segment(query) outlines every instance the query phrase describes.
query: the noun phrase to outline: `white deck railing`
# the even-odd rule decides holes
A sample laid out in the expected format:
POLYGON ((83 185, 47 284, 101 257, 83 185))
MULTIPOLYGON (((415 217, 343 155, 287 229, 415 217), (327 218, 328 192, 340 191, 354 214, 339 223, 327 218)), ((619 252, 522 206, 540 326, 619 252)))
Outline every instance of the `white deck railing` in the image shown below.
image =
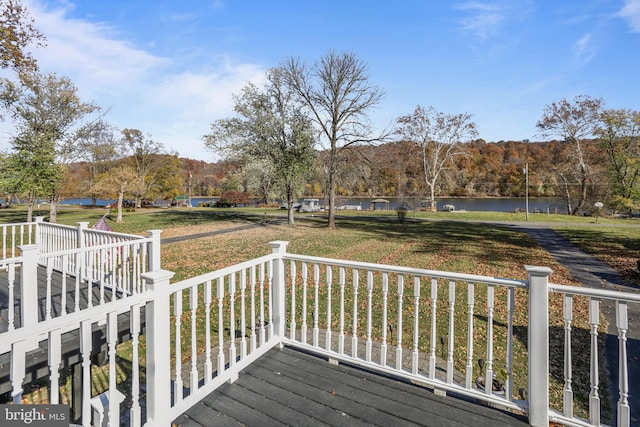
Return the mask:
POLYGON ((30 223, 0 225, 0 232, 3 237, 3 256, 0 260, 0 290, 7 305, 0 318, 0 330, 10 330, 99 305, 143 291, 145 286, 142 275, 159 267, 160 230, 151 231, 149 237, 106 232, 87 228, 88 223, 81 223, 76 227, 46 223, 39 217, 36 222, 30 223), (154 259, 152 251, 158 252, 154 259))
MULTIPOLYGON (((240 371, 275 345, 291 345, 332 358, 421 383, 441 393, 454 392, 498 406, 527 412, 531 425, 547 427, 551 419, 570 425, 601 425, 597 361, 590 368, 589 416, 585 419, 571 411, 577 397, 572 394, 571 351, 572 300, 578 296, 589 298, 592 360, 597 360, 603 350, 598 344, 599 313, 598 300, 616 301, 620 349, 619 394, 616 416, 619 425, 630 426, 628 399, 628 368, 626 356, 626 305, 640 303, 638 295, 548 284, 551 269, 527 266, 528 280, 515 280, 287 254, 285 242, 273 242, 271 255, 171 284, 173 273, 156 268, 142 275, 147 286, 131 296, 2 334, 0 354, 8 354, 11 360, 12 397, 17 404, 22 398, 26 354, 42 341, 47 342, 49 368, 52 373, 50 403, 61 402, 57 388, 62 349, 61 336, 75 330, 78 335, 83 374, 82 391, 82 424, 91 424, 90 376, 92 347, 91 330, 104 329, 110 364, 103 368, 109 401, 108 417, 133 425, 166 425, 221 384, 235 379, 240 371), (549 362, 549 293, 560 294, 565 308, 563 330, 568 343, 552 352, 565 352, 564 412, 550 407, 549 362), (118 356, 130 361, 131 370, 123 374, 130 380, 119 384, 120 391, 126 386, 127 411, 121 411, 115 384, 118 356), (516 347, 525 344, 527 378, 517 378, 514 372, 516 347), (119 346, 118 322, 127 316, 131 340, 119 346), (504 392, 477 385, 492 384, 495 377, 504 381, 504 392), (146 325, 146 352, 141 352, 142 325, 146 325), (142 367, 146 375, 146 394, 142 393, 142 367)), ((159 251, 150 256, 159 260, 159 251)))

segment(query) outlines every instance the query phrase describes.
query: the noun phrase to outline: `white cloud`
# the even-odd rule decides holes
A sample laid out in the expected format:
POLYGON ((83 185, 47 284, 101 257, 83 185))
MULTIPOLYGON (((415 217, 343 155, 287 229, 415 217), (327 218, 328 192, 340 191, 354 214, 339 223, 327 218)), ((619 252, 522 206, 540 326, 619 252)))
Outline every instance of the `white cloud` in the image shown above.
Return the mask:
POLYGON ((626 20, 630 27, 632 32, 640 32, 640 0, 626 0, 623 8, 619 11, 618 15, 626 20))
POLYGON ((465 12, 467 16, 461 20, 461 29, 465 32, 470 33, 482 40, 485 40, 495 35, 505 26, 511 23, 521 21, 528 12, 530 8, 530 0, 524 0, 519 2, 507 1, 489 1, 485 2, 475 1, 471 1, 453 6, 455 9, 465 12))
POLYGON ((582 37, 575 43, 574 48, 575 49, 574 54, 576 59, 580 64, 584 64, 590 61, 595 55, 596 48, 594 44, 592 34, 586 34, 582 37))
MULTIPOLYGON (((209 53, 211 63, 198 66, 198 70, 187 69, 182 60, 157 56, 127 40, 119 29, 107 23, 71 18, 73 4, 65 1, 49 7, 39 0, 29 0, 27 6, 36 22, 37 27, 47 37, 47 47, 32 50, 42 72, 51 72, 70 77, 84 100, 93 102, 110 111, 106 118, 119 128, 138 128, 180 155, 201 159, 212 158, 205 150, 200 137, 207 132, 210 122, 231 114, 233 104, 231 94, 236 93, 249 81, 259 84, 263 78, 264 69, 258 65, 234 62, 221 52, 209 53)), ((221 1, 213 1, 210 7, 217 8, 222 7, 221 1)))

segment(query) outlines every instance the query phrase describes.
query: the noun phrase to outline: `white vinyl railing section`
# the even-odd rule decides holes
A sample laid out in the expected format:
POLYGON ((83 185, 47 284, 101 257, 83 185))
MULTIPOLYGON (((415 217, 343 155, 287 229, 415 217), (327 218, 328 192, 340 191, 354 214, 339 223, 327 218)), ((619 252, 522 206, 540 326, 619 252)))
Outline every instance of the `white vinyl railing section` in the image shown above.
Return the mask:
POLYGON ((87 229, 87 223, 81 223, 76 227, 45 223, 39 217, 35 223, 0 225, 3 241, 3 256, 0 260, 0 284, 4 281, 6 304, 6 310, 0 311, 0 330, 10 330, 99 305, 142 292, 145 286, 143 274, 160 267, 151 264, 152 260, 150 253, 155 245, 159 247, 160 230, 151 230, 149 237, 145 237, 87 229))
MULTIPOLYGON (((619 349, 619 393, 615 417, 619 426, 629 426, 627 357, 625 343, 627 330, 626 305, 640 303, 639 295, 549 284, 550 268, 527 266, 528 280, 515 280, 287 254, 287 242, 271 242, 272 254, 230 267, 170 284, 173 273, 157 268, 141 274, 147 286, 128 297, 4 333, 0 342, 0 354, 10 357, 13 402, 18 403, 24 398, 25 359, 31 351, 46 343, 51 385, 50 403, 61 402, 57 388, 63 341, 75 340, 80 349, 82 368, 82 424, 97 425, 102 417, 130 425, 170 425, 171 421, 226 381, 233 381, 241 370, 274 346, 289 345, 320 354, 334 361, 342 361, 419 383, 443 394, 451 392, 526 413, 532 426, 548 426, 551 420, 577 426, 601 424, 597 361, 603 349, 598 347, 599 301, 606 299, 616 302, 619 349), (589 298, 592 343, 590 375, 589 416, 584 419, 570 410, 575 403, 571 385, 571 300, 579 296, 589 298), (565 353, 564 412, 550 408, 549 293, 561 295, 564 301, 564 331, 569 343, 552 351, 565 353), (109 388, 104 392, 110 403, 104 413, 97 416, 95 400, 91 395, 92 335, 99 328, 104 331, 109 364, 102 368, 109 388), (513 367, 517 357, 514 348, 526 340, 527 378, 516 378, 513 367), (117 373, 118 357, 130 361, 130 372, 117 373), (118 330, 125 321, 131 337, 121 343, 118 330), (504 387, 483 386, 498 379, 504 387), (116 389, 116 376, 127 376, 116 389), (146 352, 141 351, 140 340, 144 334, 146 352)), ((159 266, 159 245, 152 248, 152 265, 159 266)))

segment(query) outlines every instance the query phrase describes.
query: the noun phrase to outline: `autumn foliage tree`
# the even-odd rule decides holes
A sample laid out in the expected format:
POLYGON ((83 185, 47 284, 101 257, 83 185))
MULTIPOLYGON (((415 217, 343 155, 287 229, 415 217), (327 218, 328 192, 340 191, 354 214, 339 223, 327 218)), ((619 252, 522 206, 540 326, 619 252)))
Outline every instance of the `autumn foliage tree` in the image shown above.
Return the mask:
POLYGON ((0 0, 0 68, 10 68, 17 72, 32 72, 38 69, 36 61, 30 53, 24 49, 30 45, 43 46, 45 42, 45 37, 35 26, 35 24, 28 11, 19 0, 0 0))

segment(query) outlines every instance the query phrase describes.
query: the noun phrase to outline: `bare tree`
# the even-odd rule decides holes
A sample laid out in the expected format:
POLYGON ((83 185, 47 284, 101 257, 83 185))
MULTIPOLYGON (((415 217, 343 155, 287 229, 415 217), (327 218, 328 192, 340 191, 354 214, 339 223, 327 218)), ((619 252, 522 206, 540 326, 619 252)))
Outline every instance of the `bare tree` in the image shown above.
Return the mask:
POLYGON ((319 129, 322 142, 326 143, 328 153, 326 169, 329 183, 329 203, 328 228, 335 228, 335 202, 338 171, 341 163, 341 150, 346 147, 364 143, 369 143, 382 140, 384 135, 373 137, 368 119, 368 113, 381 101, 383 94, 382 90, 370 83, 366 64, 359 60, 351 53, 339 54, 331 51, 311 66, 307 66, 298 59, 292 58, 286 61, 282 66, 286 73, 289 85, 293 88, 310 111, 311 115, 319 129))
MULTIPOLYGON (((557 136, 561 138, 572 147, 571 157, 576 171, 577 183, 579 190, 575 206, 571 209, 570 214, 577 215, 585 206, 588 196, 589 186, 592 182, 592 171, 585 140, 595 135, 599 124, 601 111, 604 104, 603 99, 582 95, 575 97, 572 102, 565 99, 546 106, 542 117, 536 125, 542 132, 544 136, 557 136)), ((562 176, 565 186, 565 193, 569 196, 571 183, 566 179, 566 175, 562 176)), ((571 201, 567 200, 569 207, 571 201)))
POLYGON ((412 114, 401 117, 397 120, 400 126, 399 132, 405 140, 416 144, 421 151, 423 172, 425 183, 430 190, 429 199, 432 210, 436 210, 435 197, 435 191, 436 183, 444 170, 454 165, 454 157, 464 154, 463 140, 470 140, 478 136, 476 124, 471 121, 471 115, 466 113, 462 114, 451 115, 438 112, 432 107, 425 109, 418 105, 412 114))

